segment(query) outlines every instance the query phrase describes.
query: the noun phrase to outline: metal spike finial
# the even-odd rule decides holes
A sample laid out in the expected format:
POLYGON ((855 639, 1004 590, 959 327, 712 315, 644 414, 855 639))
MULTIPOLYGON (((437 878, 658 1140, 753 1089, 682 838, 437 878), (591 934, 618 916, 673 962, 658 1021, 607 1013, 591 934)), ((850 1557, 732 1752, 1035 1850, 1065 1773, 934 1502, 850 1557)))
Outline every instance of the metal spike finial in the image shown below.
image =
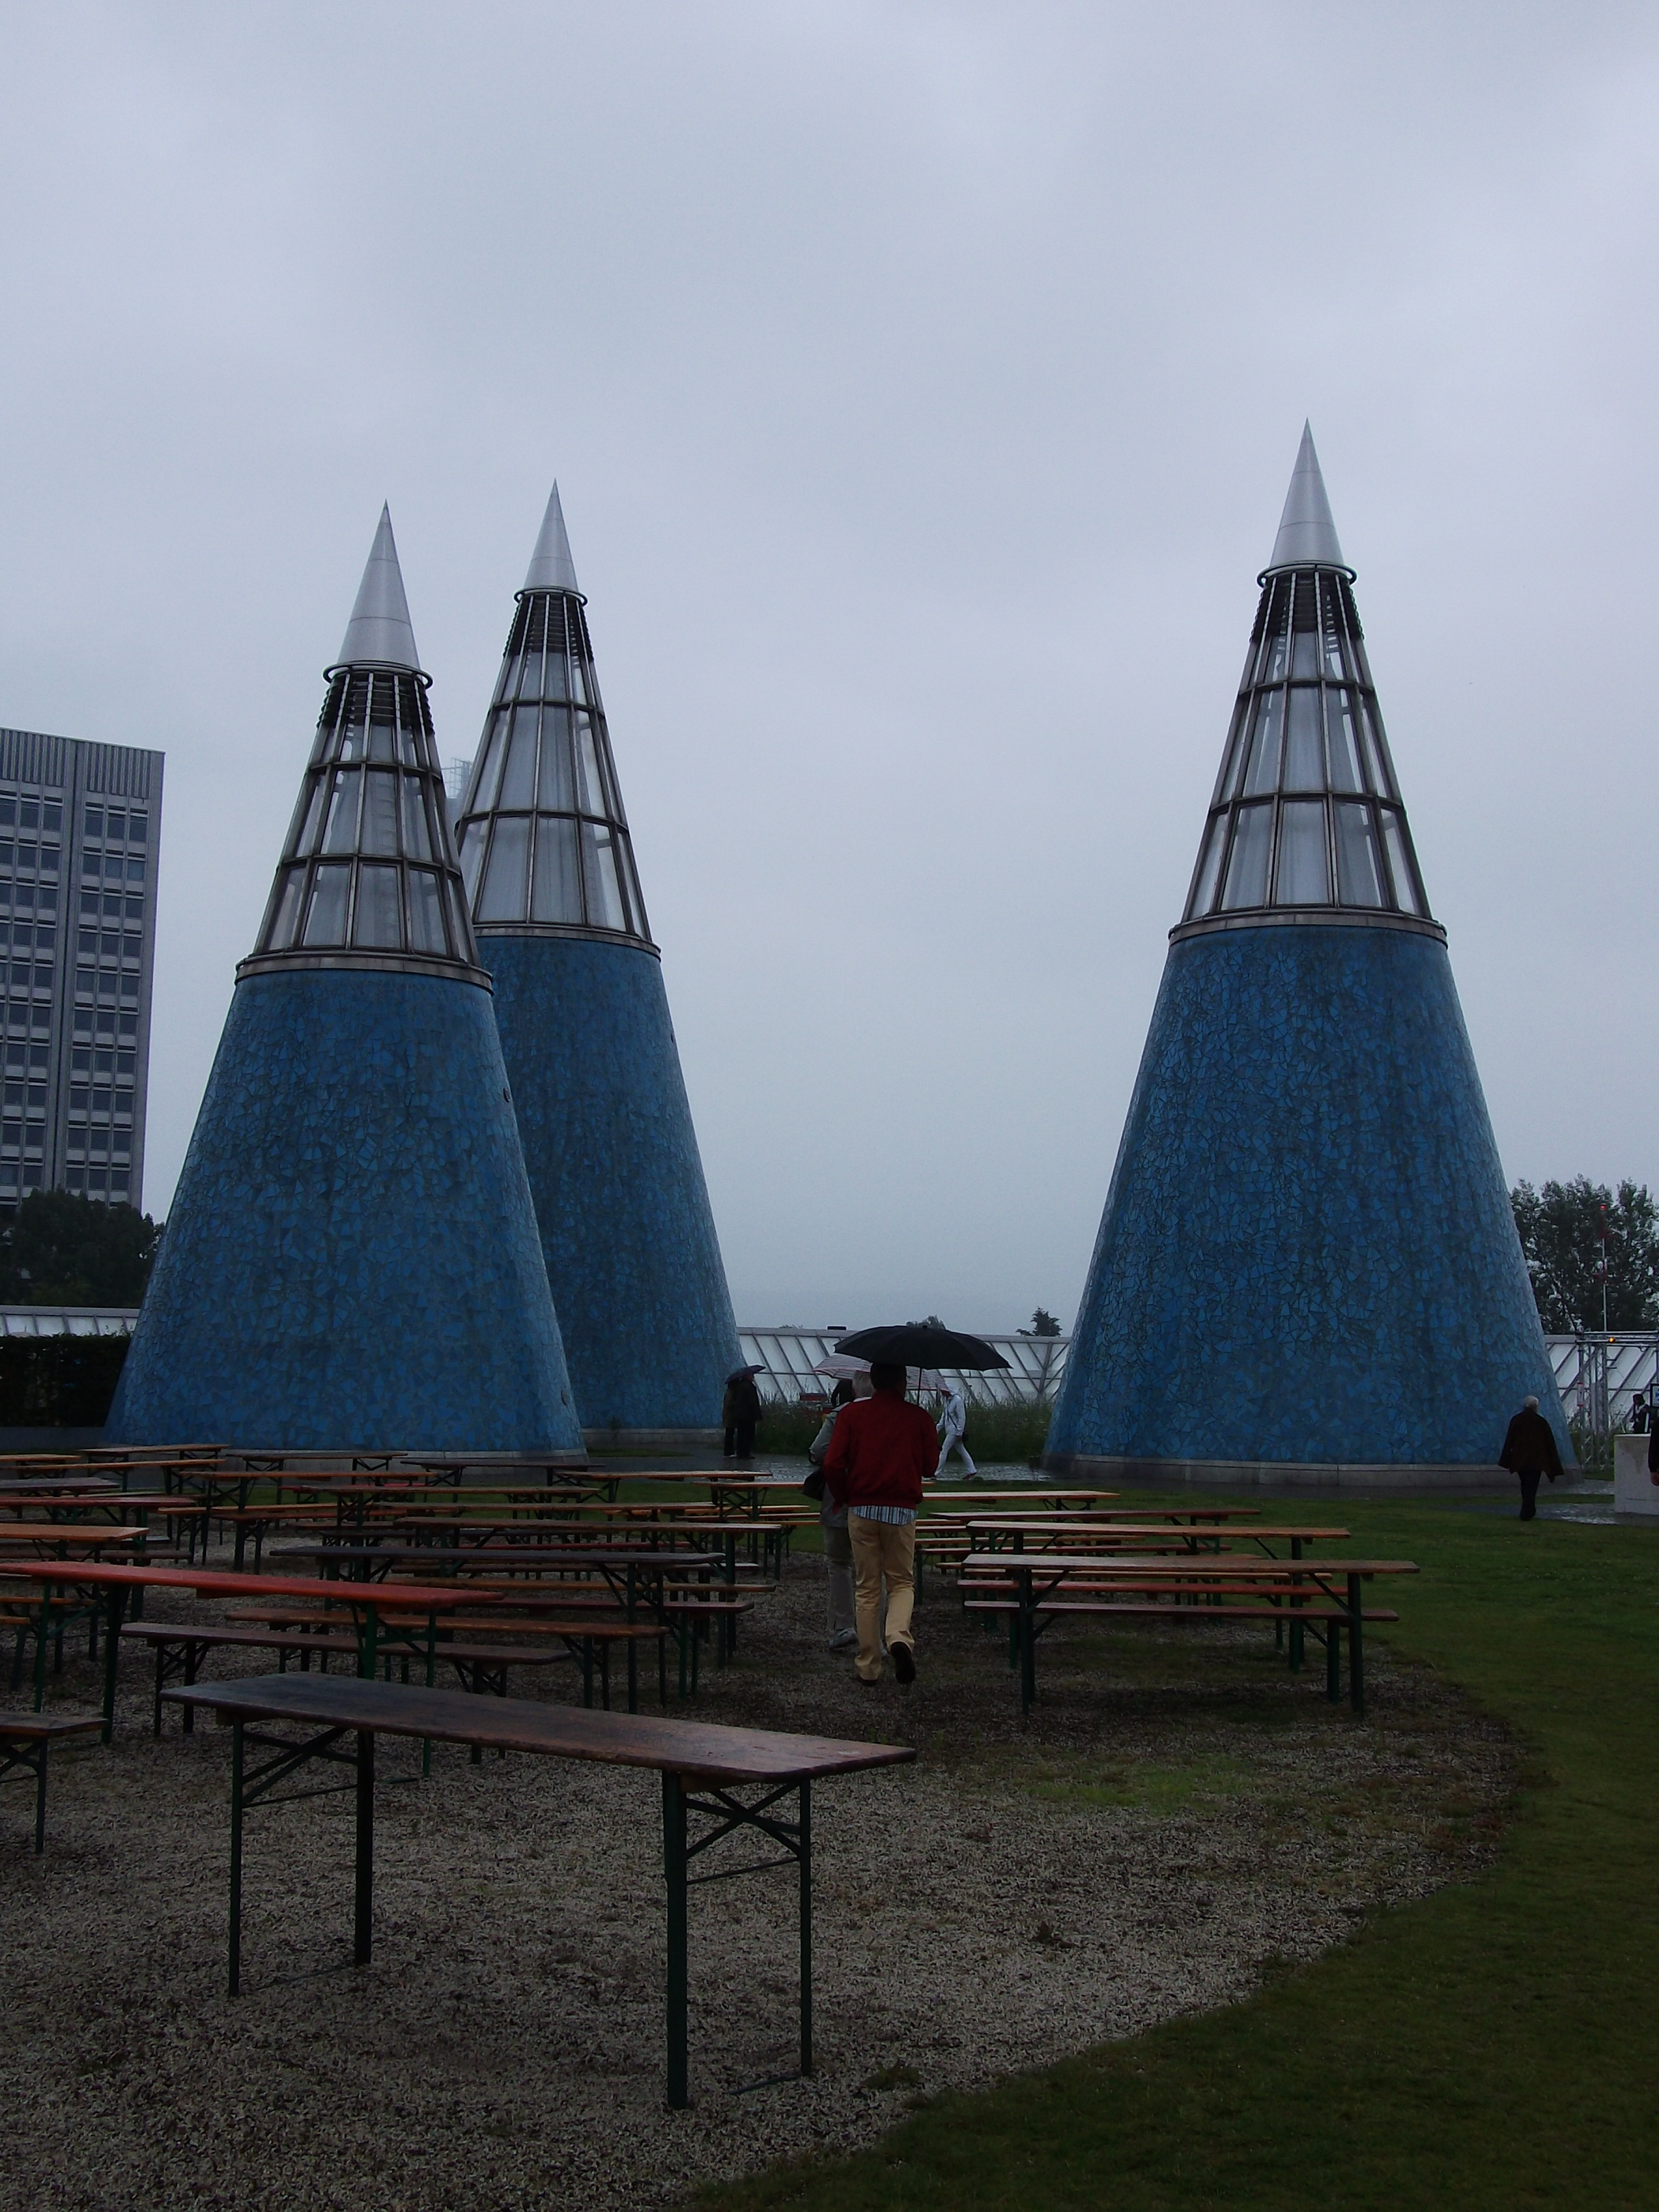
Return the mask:
POLYGON ((387 506, 384 507, 336 665, 371 665, 421 670, 387 506))
POLYGON ((1306 422, 1271 559, 1264 574, 1291 568, 1317 566, 1343 568, 1348 568, 1341 552, 1310 426, 1306 422))
POLYGON ((558 485, 555 481, 523 588, 527 592, 556 591, 580 593, 562 509, 558 485))

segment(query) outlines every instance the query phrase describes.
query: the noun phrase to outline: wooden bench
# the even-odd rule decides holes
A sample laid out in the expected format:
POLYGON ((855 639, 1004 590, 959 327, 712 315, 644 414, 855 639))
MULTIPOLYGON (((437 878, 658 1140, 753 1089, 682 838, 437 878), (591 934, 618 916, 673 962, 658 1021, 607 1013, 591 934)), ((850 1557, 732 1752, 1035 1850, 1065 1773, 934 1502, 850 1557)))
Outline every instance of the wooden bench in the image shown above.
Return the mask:
MULTIPOLYGON (((666 1698, 663 1644, 671 1629, 657 1620, 628 1621, 610 1594, 566 1604, 561 1594, 549 1593, 520 1613, 505 1605, 477 1620, 450 1614, 433 1641, 431 1656, 452 1663, 469 1687, 473 1675, 481 1676, 478 1685, 506 1693, 505 1667, 509 1664, 548 1664, 568 1656, 581 1668, 584 1704, 592 1705, 597 1657, 602 1703, 609 1711, 611 1651, 619 1644, 632 1651, 654 1641, 659 1646, 659 1692, 666 1698), (517 1638, 519 1644, 512 1650, 477 1641, 483 1635, 517 1638), (527 1646, 523 1639, 541 1637, 563 1644, 559 1653, 527 1646), (474 1641, 458 1646, 453 1638, 470 1636, 474 1641)), ((238 1642, 299 1651, 303 1647, 357 1650, 354 1638, 340 1643, 303 1625, 331 1617, 327 1603, 274 1606, 252 1602, 225 1608, 238 1642)), ((420 1620, 416 1613, 387 1607, 380 1615, 390 1632, 405 1632, 420 1620)), ((422 1654, 404 1648, 385 1656, 387 1680, 395 1659, 407 1681, 410 1665, 422 1654)), ((629 1711, 637 1711, 637 1669, 629 1668, 629 1711)), ((319 1584, 325 1592, 337 1586, 319 1584)))
POLYGON ((38 1856, 44 1852, 46 1811, 48 1753, 52 1742, 88 1738, 102 1735, 102 1716, 78 1717, 0 1715, 0 1781, 20 1771, 34 1776, 36 1804, 33 1852, 38 1856))
POLYGON ((1201 1621, 1243 1618, 1251 1606, 1291 1632, 1292 1665, 1300 1664, 1302 1634, 1314 1621, 1326 1646, 1328 1693, 1333 1686, 1343 1639, 1346 1640, 1351 1701, 1357 1715, 1364 1712, 1363 1629, 1367 1618, 1361 1584, 1376 1577, 1417 1572, 1412 1562, 1301 1559, 1292 1561, 1212 1554, 1167 1567, 1149 1567, 1144 1559, 1121 1558, 1115 1561, 1095 1553, 999 1552, 973 1555, 962 1568, 964 1607, 1006 1614, 1020 1674, 1022 1709, 1028 1713, 1036 1694, 1035 1646, 1045 1626, 1068 1610, 1076 1613, 1127 1612, 1132 1605, 1151 1606, 1168 1618, 1201 1621))
POLYGON ((823 1778, 908 1762, 916 1755, 908 1747, 850 1742, 360 1680, 286 1675, 168 1691, 168 1700, 210 1711, 232 1728, 229 1995, 240 1993, 242 1843, 246 1814, 254 1807, 317 1794, 315 1786, 283 1793, 283 1786, 305 1760, 318 1759, 351 1770, 336 1787, 356 1790, 356 1832, 354 1964, 367 1967, 372 1957, 375 1741, 380 1734, 659 1771, 662 1782, 664 1863, 667 1889, 666 2091, 671 2107, 689 2105, 689 1887, 793 1863, 799 1875, 800 2073, 813 2072, 811 2021, 811 1783, 823 1778), (769 1857, 698 1876, 690 1863, 738 1829, 773 1847, 769 1857), (301 1740, 267 1733, 260 1723, 295 1723, 310 1732, 301 1740), (798 1800, 793 1821, 781 1808, 791 1794, 798 1800), (694 1836, 692 1820, 708 1824, 694 1836))
MULTIPOLYGON (((1038 1635, 1050 1620, 1075 1616, 1089 1619, 1163 1619, 1190 1625, 1214 1626, 1247 1620, 1273 1624, 1276 1631, 1292 1630, 1290 1667, 1299 1671, 1303 1658, 1302 1636, 1310 1630, 1326 1653, 1326 1693, 1331 1703, 1340 1702, 1341 1637, 1352 1629, 1353 1615, 1342 1606, 1264 1604, 1232 1601, 1216 1607, 1165 1601, 1079 1599, 1040 1601, 1035 1608, 1038 1635)), ((1018 1600, 1001 1598, 968 1599, 964 1611, 1018 1619, 1018 1600)), ((1397 1623, 1400 1615, 1395 1610, 1366 1607, 1360 1617, 1365 1625, 1397 1623)))

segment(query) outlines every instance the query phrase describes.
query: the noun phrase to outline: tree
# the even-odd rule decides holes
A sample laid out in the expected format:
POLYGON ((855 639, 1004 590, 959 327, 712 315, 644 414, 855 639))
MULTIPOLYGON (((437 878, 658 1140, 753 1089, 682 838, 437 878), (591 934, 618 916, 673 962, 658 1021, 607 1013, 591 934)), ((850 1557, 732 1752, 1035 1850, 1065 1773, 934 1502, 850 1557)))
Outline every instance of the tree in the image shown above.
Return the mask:
POLYGON ((157 1224, 127 1204, 105 1205, 63 1190, 34 1192, 24 1199, 8 1228, 0 1232, 0 1303, 135 1308, 141 1303, 162 1232, 157 1224))
POLYGON ((1522 1181, 1510 1193, 1516 1223, 1540 1318, 1546 1331, 1555 1334, 1647 1329, 1659 1324, 1659 1208, 1645 1186, 1621 1181, 1616 1194, 1582 1176, 1565 1184, 1548 1181, 1539 1192, 1522 1181))
POLYGON ((1018 1329, 1018 1334, 1037 1338, 1054 1338, 1062 1334, 1058 1319, 1040 1305, 1033 1313, 1030 1328, 1018 1329))

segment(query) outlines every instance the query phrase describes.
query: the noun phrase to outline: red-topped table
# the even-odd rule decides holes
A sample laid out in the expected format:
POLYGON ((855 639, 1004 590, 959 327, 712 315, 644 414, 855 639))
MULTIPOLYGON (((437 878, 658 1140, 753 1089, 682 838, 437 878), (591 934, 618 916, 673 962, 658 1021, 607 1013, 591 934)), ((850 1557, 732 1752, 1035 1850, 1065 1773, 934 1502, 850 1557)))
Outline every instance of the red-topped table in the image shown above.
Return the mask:
POLYGON ((476 1589, 453 1589, 421 1583, 327 1583, 316 1579, 252 1576, 218 1569, 155 1568, 90 1562, 0 1560, 0 1578, 30 1580, 43 1589, 42 1616, 37 1633, 35 1711, 45 1704, 46 1595, 52 1587, 99 1589, 107 1592, 102 1741, 110 1741, 112 1730, 121 1618, 129 1593, 151 1589, 183 1589, 200 1596, 268 1596, 314 1600, 319 1613, 334 1605, 350 1611, 359 1645, 359 1674, 366 1679, 374 1675, 381 1644, 380 1614, 384 1612, 426 1613, 428 1626, 427 1656, 434 1643, 437 1614, 459 1607, 493 1603, 493 1595, 476 1589))

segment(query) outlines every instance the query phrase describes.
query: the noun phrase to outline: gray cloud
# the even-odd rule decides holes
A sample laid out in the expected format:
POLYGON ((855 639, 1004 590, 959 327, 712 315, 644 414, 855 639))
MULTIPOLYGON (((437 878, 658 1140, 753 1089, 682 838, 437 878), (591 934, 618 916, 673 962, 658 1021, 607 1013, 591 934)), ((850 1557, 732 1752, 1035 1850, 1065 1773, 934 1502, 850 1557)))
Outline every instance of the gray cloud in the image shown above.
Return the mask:
POLYGON ((1654 1176, 1651 957, 1654 249, 1659 37, 1642 9, 984 6, 169 6, 11 10, 0 26, 0 294, 7 301, 0 515, 0 721, 167 748, 169 761, 147 1203, 164 1208, 271 868, 381 498, 390 500, 445 755, 471 753, 550 479, 558 474, 735 1297, 744 1317, 851 1320, 928 1308, 986 1327, 1074 1304, 1165 950, 1184 890, 1302 416, 1311 414, 1428 884, 1451 955, 1509 1173, 1654 1176))

